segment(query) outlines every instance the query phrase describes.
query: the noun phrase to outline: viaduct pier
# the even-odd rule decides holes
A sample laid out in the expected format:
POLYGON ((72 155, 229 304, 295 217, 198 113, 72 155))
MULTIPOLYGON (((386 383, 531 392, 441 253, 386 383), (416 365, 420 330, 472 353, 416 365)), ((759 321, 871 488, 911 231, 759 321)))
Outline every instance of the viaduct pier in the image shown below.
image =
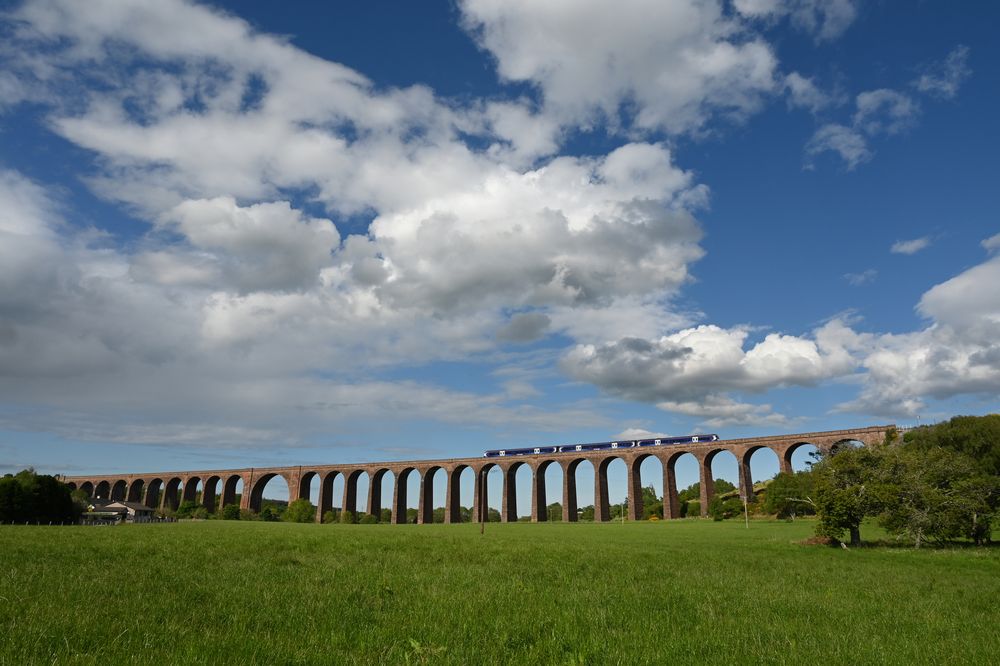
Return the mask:
POLYGON ((718 453, 730 451, 737 459, 740 497, 748 499, 754 495, 749 462, 756 451, 767 448, 776 453, 782 472, 791 472, 792 453, 801 446, 810 445, 825 453, 847 443, 875 444, 881 442, 894 425, 850 429, 687 444, 489 458, 485 457, 418 461, 259 468, 62 477, 72 488, 85 490, 91 497, 140 502, 152 508, 177 508, 182 501, 196 501, 200 485, 202 504, 211 511, 235 502, 241 484, 240 507, 259 512, 266 483, 279 475, 289 488, 289 502, 309 496, 313 480, 320 480, 316 521, 334 506, 334 484, 340 476, 343 487, 340 509, 357 513, 359 479, 364 473, 368 475, 367 513, 381 515, 383 482, 391 472, 393 480, 391 523, 407 522, 407 488, 410 481, 419 484, 417 523, 425 524, 433 521, 433 479, 438 472, 446 474, 445 523, 460 523, 460 488, 462 472, 473 471, 473 520, 478 522, 485 508, 489 473, 495 468, 502 472, 501 522, 517 521, 518 515, 514 483, 518 469, 527 468, 531 474, 531 521, 547 521, 547 503, 561 499, 563 521, 574 522, 578 514, 576 471, 581 462, 589 461, 594 470, 595 521, 610 520, 607 473, 609 464, 616 459, 624 461, 627 471, 628 518, 642 519, 641 491, 640 465, 648 457, 656 457, 662 465, 665 519, 681 517, 674 469, 679 457, 690 454, 698 461, 702 516, 707 515, 708 505, 715 493, 711 463, 718 453), (545 472, 551 464, 562 468, 562 498, 546 498, 545 472))

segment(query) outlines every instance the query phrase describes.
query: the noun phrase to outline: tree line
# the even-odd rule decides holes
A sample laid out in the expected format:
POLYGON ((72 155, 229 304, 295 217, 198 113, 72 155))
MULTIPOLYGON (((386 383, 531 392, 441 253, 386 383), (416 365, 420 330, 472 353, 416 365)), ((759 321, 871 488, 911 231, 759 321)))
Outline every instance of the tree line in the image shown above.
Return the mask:
POLYGON ((73 498, 70 488, 53 476, 36 474, 33 469, 28 468, 13 475, 8 474, 0 478, 0 523, 12 523, 54 524, 75 523, 86 507, 73 498))

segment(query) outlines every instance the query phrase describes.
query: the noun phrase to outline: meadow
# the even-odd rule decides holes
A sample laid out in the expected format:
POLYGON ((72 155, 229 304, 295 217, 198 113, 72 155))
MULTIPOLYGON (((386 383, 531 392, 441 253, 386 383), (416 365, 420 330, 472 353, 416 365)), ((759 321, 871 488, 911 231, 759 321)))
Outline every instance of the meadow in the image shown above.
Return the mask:
POLYGON ((215 521, 109 527, 0 526, 0 664, 151 664, 204 663, 277 664, 402 663, 517 664, 750 663, 1000 663, 1000 549, 829 548, 798 543, 811 534, 812 522, 714 522, 691 519, 658 523, 594 524, 487 524, 484 536, 477 525, 328 525, 215 521))

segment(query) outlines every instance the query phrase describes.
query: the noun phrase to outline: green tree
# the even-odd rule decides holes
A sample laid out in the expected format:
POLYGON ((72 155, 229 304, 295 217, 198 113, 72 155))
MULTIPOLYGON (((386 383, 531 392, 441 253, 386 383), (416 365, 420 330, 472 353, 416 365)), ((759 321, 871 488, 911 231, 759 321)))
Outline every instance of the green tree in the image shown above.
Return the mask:
POLYGON ((438 507, 433 510, 432 515, 432 523, 445 523, 445 507, 438 507))
POLYGON ((239 505, 235 503, 224 505, 222 512, 222 518, 225 520, 239 520, 241 511, 239 505))
POLYGON ((175 517, 179 519, 184 519, 191 518, 194 513, 198 508, 198 504, 195 502, 190 500, 186 500, 179 505, 175 512, 175 517))
POLYGON ((338 522, 338 516, 336 510, 331 509, 324 512, 322 520, 324 524, 332 524, 338 522))
POLYGON ((350 511, 351 510, 341 509, 339 517, 341 524, 354 524, 356 521, 356 512, 350 511))
POLYGON ((878 497, 873 486, 874 475, 878 468, 881 449, 872 447, 843 448, 823 459, 812 467, 815 474, 816 509, 819 520, 816 529, 818 535, 840 540, 845 530, 849 532, 851 545, 860 545, 860 524, 865 517, 876 513, 878 506, 878 497))
POLYGON ((357 522, 360 524, 370 525, 371 524, 378 524, 378 519, 373 514, 367 513, 362 513, 359 517, 357 522))
POLYGON ((593 522, 595 518, 595 508, 592 504, 582 508, 580 512, 579 519, 586 522, 593 522))
POLYGON ((0 479, 0 522, 64 523, 77 521, 82 508, 74 501, 69 487, 51 475, 38 475, 31 468, 23 470, 14 476, 7 475, 0 479))
POLYGON ((309 523, 315 521, 316 511, 316 507, 312 504, 308 498, 301 498, 290 503, 282 516, 282 520, 286 522, 303 523, 309 523))
POLYGON ((392 513, 391 509, 387 508, 382 508, 380 511, 380 522, 385 523, 390 523, 392 518, 392 513))
POLYGON ((814 473, 810 470, 793 473, 780 473, 767 485, 764 493, 763 510, 780 518, 794 518, 799 515, 811 515, 815 513, 815 504, 812 498, 814 494, 814 473))
POLYGON ((914 429, 904 435, 905 447, 924 451, 936 448, 947 448, 966 455, 976 463, 982 473, 995 477, 1000 476, 1000 414, 991 414, 983 417, 969 416, 957 416, 946 422, 914 429))
POLYGON ((557 501, 546 506, 547 520, 550 522, 561 522, 563 518, 562 511, 562 504, 557 501))
POLYGON ((917 548, 927 541, 939 542, 967 536, 979 544, 989 538, 990 524, 996 509, 1000 489, 997 478, 983 474, 975 461, 952 448, 931 448, 893 447, 883 452, 879 466, 874 475, 874 490, 878 498, 879 523, 889 531, 912 541, 917 548))

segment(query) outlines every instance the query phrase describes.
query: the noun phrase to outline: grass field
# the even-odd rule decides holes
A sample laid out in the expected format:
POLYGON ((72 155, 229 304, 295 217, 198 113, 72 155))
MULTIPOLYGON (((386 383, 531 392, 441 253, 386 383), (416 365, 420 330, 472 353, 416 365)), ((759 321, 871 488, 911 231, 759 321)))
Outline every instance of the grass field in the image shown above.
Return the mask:
POLYGON ((747 531, 740 522, 684 521, 632 524, 488 524, 483 537, 477 525, 361 526, 212 522, 110 527, 0 527, 0 664, 345 663, 678 663, 1000 663, 1000 549, 913 550, 893 548, 834 549, 797 544, 811 533, 812 523, 754 522, 747 531))

